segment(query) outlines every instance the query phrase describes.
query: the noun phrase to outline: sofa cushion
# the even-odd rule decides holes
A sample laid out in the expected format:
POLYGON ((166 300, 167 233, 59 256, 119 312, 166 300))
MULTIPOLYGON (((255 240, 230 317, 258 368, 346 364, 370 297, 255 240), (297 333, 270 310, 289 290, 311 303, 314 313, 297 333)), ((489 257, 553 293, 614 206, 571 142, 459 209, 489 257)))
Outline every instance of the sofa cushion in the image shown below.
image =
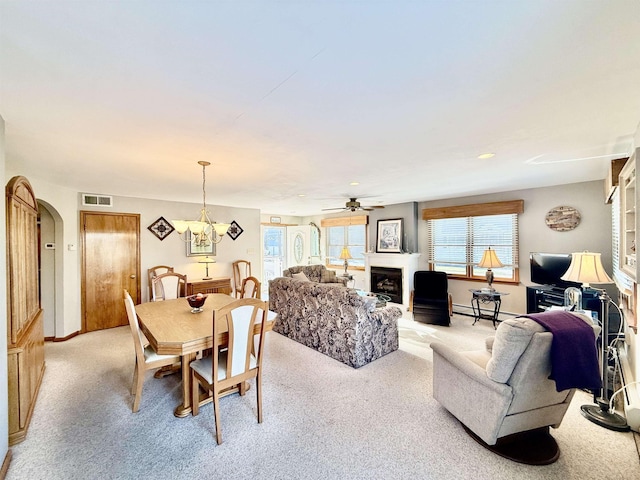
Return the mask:
POLYGON ((509 379, 517 362, 529 344, 534 333, 545 330, 540 328, 536 322, 532 320, 524 318, 516 318, 501 322, 496 331, 492 347, 492 354, 491 358, 488 362, 486 372, 488 377, 497 382, 506 383, 509 379))
POLYGON ((293 273, 291 277, 297 280, 308 282, 310 281, 308 277, 306 276, 304 272, 300 272, 296 273, 293 273))
POLYGON ((337 283, 337 280, 335 271, 326 269, 321 270, 321 283, 337 283))

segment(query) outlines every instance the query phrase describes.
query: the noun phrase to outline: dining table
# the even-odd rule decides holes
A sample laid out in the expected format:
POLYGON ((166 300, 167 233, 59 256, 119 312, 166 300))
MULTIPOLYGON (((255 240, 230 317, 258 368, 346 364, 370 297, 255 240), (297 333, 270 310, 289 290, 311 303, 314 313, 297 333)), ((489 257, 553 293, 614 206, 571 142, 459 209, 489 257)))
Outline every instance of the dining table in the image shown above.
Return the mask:
MULTIPOLYGON (((182 403, 175 408, 174 413, 175 417, 185 417, 191 413, 191 379, 189 363, 196 358, 197 353, 213 347, 213 313, 231 303, 237 300, 229 295, 216 293, 208 295, 201 312, 193 313, 185 297, 169 300, 143 303, 135 306, 141 330, 153 348, 158 354, 181 355, 182 397, 182 403)), ((221 317, 219 327, 219 342, 222 346, 228 342, 227 321, 221 317)), ((266 332, 273 328, 273 319, 268 319, 265 325, 266 332)), ((254 328, 254 334, 260 334, 261 324, 257 323, 254 328)), ((201 405, 210 402, 210 397, 201 401, 201 405)), ((240 390, 237 388, 227 393, 233 393, 240 390)))

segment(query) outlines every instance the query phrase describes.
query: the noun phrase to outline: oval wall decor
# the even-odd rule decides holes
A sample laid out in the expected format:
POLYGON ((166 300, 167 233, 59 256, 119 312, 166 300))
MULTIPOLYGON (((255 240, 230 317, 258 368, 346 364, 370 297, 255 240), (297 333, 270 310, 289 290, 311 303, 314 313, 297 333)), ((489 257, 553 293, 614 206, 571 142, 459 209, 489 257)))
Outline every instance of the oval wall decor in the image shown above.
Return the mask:
POLYGON ((550 229, 561 232, 573 230, 579 225, 581 218, 580 212, 575 208, 568 206, 557 206, 548 211, 545 217, 545 223, 550 229))

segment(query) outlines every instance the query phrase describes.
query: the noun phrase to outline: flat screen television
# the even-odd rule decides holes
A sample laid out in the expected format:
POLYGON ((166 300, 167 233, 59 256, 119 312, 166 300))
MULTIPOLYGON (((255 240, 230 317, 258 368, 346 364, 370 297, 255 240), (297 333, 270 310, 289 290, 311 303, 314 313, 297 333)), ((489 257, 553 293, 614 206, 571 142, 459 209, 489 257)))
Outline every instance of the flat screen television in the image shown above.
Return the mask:
POLYGON ((534 252, 530 254, 530 268, 531 282, 539 284, 563 288, 574 287, 580 287, 580 283, 564 281, 560 278, 566 272, 570 265, 572 256, 571 254, 562 254, 534 252))

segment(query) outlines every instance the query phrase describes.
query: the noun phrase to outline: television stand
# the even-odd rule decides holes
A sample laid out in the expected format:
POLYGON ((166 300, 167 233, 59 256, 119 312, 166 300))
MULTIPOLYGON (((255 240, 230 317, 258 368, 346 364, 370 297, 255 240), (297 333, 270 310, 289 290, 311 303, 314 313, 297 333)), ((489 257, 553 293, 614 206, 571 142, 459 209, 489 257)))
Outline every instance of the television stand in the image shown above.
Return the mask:
MULTIPOLYGON (((545 311, 553 306, 564 306, 564 294, 565 288, 547 285, 541 286, 527 286, 527 313, 536 313, 545 311)), ((598 317, 600 310, 600 303, 597 291, 592 289, 582 289, 582 299, 583 309, 588 310, 592 310, 598 312, 598 317)))

